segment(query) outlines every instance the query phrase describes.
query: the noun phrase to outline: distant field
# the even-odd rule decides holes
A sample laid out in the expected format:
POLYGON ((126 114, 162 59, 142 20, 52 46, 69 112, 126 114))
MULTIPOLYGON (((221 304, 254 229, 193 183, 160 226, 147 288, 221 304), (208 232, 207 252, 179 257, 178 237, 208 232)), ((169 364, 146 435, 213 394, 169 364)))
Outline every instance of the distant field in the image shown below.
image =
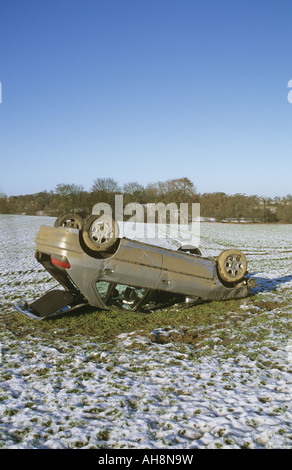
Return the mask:
POLYGON ((0 321, 1 369, 0 414, 1 420, 0 448, 186 448, 292 448, 291 372, 292 368, 291 314, 292 310, 292 225, 201 224, 201 252, 207 255, 216 255, 223 249, 232 247, 241 249, 247 255, 249 275, 256 278, 258 283, 251 296, 241 301, 207 303, 183 310, 175 307, 148 315, 111 312, 86 312, 71 319, 63 318, 35 323, 15 313, 10 304, 23 298, 34 299, 56 284, 34 259, 34 238, 41 224, 53 225, 54 219, 47 217, 0 215, 1 228, 0 241, 0 321))

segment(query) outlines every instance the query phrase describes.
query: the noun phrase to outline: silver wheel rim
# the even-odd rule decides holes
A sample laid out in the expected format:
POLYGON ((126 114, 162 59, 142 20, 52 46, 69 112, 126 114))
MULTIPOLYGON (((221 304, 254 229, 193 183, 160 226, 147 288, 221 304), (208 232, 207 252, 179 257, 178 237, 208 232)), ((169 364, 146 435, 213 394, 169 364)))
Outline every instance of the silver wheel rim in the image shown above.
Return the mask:
POLYGON ((68 219, 70 220, 66 220, 64 223, 64 226, 68 228, 78 228, 78 226, 77 222, 71 219, 68 219))
POLYGON ((228 256, 225 262, 225 267, 226 271, 230 276, 235 277, 236 277, 242 274, 244 270, 244 264, 240 255, 231 255, 229 256, 228 256))
POLYGON ((108 243, 114 236, 114 233, 113 224, 111 220, 107 220, 99 219, 95 221, 94 221, 90 228, 89 235, 90 235, 90 239, 97 245, 104 245, 108 243))

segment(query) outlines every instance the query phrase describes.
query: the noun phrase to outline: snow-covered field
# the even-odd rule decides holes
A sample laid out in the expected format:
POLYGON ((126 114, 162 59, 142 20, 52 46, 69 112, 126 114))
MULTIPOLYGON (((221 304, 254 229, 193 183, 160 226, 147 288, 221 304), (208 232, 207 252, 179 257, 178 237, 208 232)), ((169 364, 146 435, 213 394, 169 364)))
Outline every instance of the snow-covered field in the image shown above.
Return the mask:
MULTIPOLYGON (((269 310, 253 304, 252 298, 244 300, 240 312, 229 312, 224 319, 224 329, 219 330, 210 324, 208 341, 204 340, 205 332, 198 328, 197 334, 202 336, 201 347, 194 350, 192 345, 179 342, 158 343, 139 333, 123 334, 113 343, 100 343, 83 337, 69 337, 65 340, 51 338, 17 337, 1 328, 0 447, 33 449, 42 448, 177 449, 214 448, 292 448, 292 442, 292 342, 291 337, 292 289, 292 225, 235 225, 204 223, 201 227, 201 251, 207 255, 217 255, 222 249, 233 247, 243 250, 247 256, 250 275, 258 279, 258 286, 255 290, 263 301, 272 303, 269 310)), ((12 312, 10 304, 17 299, 37 297, 55 284, 34 259, 34 238, 40 224, 53 224, 54 219, 44 217, 0 215, 1 228, 0 241, 1 250, 0 259, 0 314, 12 312)), ((169 336, 173 333, 166 325, 166 329, 152 332, 169 336)))

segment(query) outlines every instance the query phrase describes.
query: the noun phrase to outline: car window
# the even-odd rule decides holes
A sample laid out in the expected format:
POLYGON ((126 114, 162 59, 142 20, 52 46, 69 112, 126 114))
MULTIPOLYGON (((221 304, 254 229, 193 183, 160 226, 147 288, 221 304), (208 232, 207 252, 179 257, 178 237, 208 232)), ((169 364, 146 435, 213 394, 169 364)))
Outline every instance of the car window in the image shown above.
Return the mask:
POLYGON ((179 304, 185 301, 185 296, 178 294, 174 294, 169 292, 155 291, 149 296, 149 297, 143 305, 143 310, 145 311, 149 311, 160 308, 165 308, 171 305, 178 304, 179 304))
POLYGON ((144 296, 146 292, 146 288, 138 288, 122 284, 117 284, 109 282, 103 281, 96 282, 96 287, 100 296, 104 302, 108 306, 115 306, 122 309, 131 310, 135 308, 140 302, 144 296))
POLYGON ((112 283, 103 281, 100 281, 96 283, 96 286, 99 294, 103 301, 104 300, 105 300, 110 287, 111 287, 112 283))

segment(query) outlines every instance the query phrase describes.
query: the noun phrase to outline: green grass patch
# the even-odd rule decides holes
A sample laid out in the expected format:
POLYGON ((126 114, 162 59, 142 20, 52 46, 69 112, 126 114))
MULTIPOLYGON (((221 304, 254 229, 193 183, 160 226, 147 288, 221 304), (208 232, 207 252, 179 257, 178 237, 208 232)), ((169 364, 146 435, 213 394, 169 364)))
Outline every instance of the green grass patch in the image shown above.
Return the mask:
MULTIPOLYGON (((273 310, 283 306, 283 302, 273 302, 273 306, 269 303, 263 302, 261 297, 255 295, 246 299, 206 302, 188 307, 175 305, 171 307, 146 313, 111 310, 99 310, 89 307, 58 318, 39 321, 35 321, 27 318, 18 313, 3 314, 1 326, 3 332, 8 330, 18 337, 30 336, 46 338, 50 343, 52 338, 66 340, 83 341, 83 337, 92 338, 98 341, 106 342, 113 341, 122 333, 132 333, 134 342, 136 334, 148 336, 150 341, 163 344, 170 342, 192 344, 199 348, 206 347, 206 354, 214 348, 213 335, 217 337, 217 341, 231 351, 237 345, 242 347, 251 341, 260 342, 268 339, 271 330, 265 326, 272 323, 276 327, 276 322, 284 326, 279 314, 273 310), (248 302, 249 308, 245 309, 240 308, 243 302, 248 302), (256 305, 256 311, 252 310, 256 305)), ((143 344, 143 348, 148 347, 143 344)), ((64 364, 59 364, 60 368, 64 364)))
POLYGON ((91 308, 82 308, 79 312, 75 312, 70 315, 48 320, 35 321, 27 318, 18 313, 12 313, 2 316, 2 327, 9 330, 18 336, 24 336, 31 335, 36 336, 45 334, 49 334, 53 337, 63 339, 78 335, 89 337, 97 337, 97 339, 107 341, 115 338, 120 334, 143 330, 146 334, 156 329, 169 327, 174 329, 184 326, 185 330, 193 329, 197 327, 205 327, 211 324, 224 324, 225 315, 231 311, 235 311, 239 312, 243 300, 231 300, 227 301, 218 301, 208 302, 185 308, 180 308, 176 306, 147 313, 110 310, 95 310, 91 308))

